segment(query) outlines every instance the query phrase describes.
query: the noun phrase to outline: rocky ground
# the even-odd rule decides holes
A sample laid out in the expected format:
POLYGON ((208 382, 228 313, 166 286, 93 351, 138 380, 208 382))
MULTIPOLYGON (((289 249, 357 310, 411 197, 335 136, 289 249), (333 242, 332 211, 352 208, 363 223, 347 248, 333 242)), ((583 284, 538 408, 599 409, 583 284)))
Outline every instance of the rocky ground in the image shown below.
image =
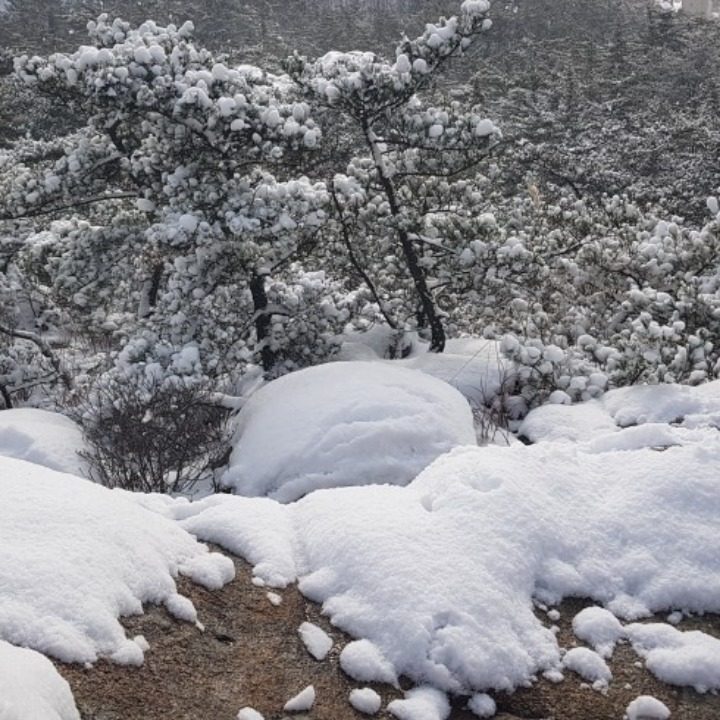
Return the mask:
MULTIPOLYGON (((84 720, 234 720, 240 707, 253 706, 269 720, 284 720, 284 703, 311 683, 317 691, 317 701, 308 715, 294 715, 295 720, 357 720, 366 717, 349 706, 348 695, 353 688, 364 686, 343 675, 337 657, 349 638, 334 628, 321 616, 319 607, 305 599, 294 585, 278 593, 283 599, 277 607, 268 600, 267 590, 252 585, 250 567, 237 559, 237 578, 220 591, 210 592, 181 580, 181 591, 193 599, 205 630, 171 618, 163 608, 148 607, 144 615, 124 621, 130 635, 143 635, 150 644, 143 667, 135 668, 100 662, 91 668, 57 663, 58 670, 69 682, 84 720), (308 654, 296 630, 305 619, 318 624, 332 635, 336 643, 327 659, 318 663, 308 654)), ((498 720, 622 720, 626 705, 639 694, 651 694, 664 702, 672 712, 672 720, 719 720, 720 696, 700 695, 690 689, 667 686, 654 679, 627 644, 619 646, 610 664, 614 679, 605 694, 592 690, 571 672, 560 685, 542 681, 509 695, 497 694, 498 720)), ((571 618, 588 603, 571 599, 560 606, 560 644, 566 648, 577 644, 570 627, 571 618)), ((680 629, 700 629, 720 637, 720 616, 684 620, 680 629)), ((465 699, 457 697, 450 720, 471 720, 476 717, 464 709, 465 699)), ((384 704, 403 694, 393 687, 376 685, 384 704)), ((384 710, 375 717, 390 720, 392 716, 384 710)))

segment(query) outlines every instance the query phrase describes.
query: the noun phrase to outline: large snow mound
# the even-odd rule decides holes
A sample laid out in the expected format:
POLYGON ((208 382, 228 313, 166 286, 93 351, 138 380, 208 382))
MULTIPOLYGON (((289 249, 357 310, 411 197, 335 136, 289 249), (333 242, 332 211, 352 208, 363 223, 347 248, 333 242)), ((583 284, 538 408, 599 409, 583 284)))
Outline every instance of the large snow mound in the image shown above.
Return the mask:
POLYGON ((0 639, 31 648, 69 662, 93 662, 101 655, 120 663, 141 664, 143 657, 142 647, 127 637, 117 617, 142 612, 142 603, 165 603, 170 609, 181 608, 186 619, 192 619, 190 601, 178 597, 174 579, 180 572, 209 587, 219 587, 234 576, 234 567, 229 558, 211 552, 173 522, 133 502, 122 492, 109 490, 68 474, 62 474, 22 460, 0 457, 0 639))
POLYGON ((83 476, 88 476, 86 464, 78 454, 86 448, 82 431, 76 423, 61 414, 33 408, 17 408, 0 411, 0 455, 26 460, 58 471, 83 476))
POLYGON ((283 502, 291 502, 314 490, 332 487, 389 483, 402 485, 409 482, 434 459, 454 447, 475 442, 472 414, 465 398, 447 383, 417 371, 376 362, 337 362, 310 368, 281 377, 257 391, 240 412, 230 465, 222 480, 239 494, 250 496, 266 495, 283 502))
POLYGON ((408 486, 367 486, 320 491, 286 507, 270 500, 227 496, 174 507, 175 515, 187 530, 248 558, 265 582, 282 585, 299 579, 303 594, 321 603, 334 624, 355 636, 371 641, 398 673, 445 690, 511 689, 527 682, 539 671, 561 667, 556 637, 533 615, 532 597, 552 604, 567 596, 591 597, 624 619, 636 619, 662 609, 720 612, 720 432, 709 427, 693 429, 664 426, 672 442, 663 452, 656 451, 654 431, 623 452, 595 447, 583 449, 566 442, 546 442, 531 446, 460 448, 438 459, 408 486))
POLYGON ((15 647, 0 640, 0 719, 5 720, 80 720, 80 716, 75 704, 69 685, 58 673, 50 661, 42 655, 29 649, 15 647))

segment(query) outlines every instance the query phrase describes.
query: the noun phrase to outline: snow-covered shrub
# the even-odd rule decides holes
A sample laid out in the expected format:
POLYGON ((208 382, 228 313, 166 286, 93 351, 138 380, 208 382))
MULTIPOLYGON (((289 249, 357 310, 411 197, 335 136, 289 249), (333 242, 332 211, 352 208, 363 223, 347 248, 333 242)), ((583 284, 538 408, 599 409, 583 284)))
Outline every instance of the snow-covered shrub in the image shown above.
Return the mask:
POLYGON ((595 203, 563 197, 556 204, 539 201, 515 202, 491 241, 471 242, 466 264, 472 287, 465 296, 473 305, 458 303, 458 322, 491 336, 504 337, 502 348, 518 367, 517 414, 526 406, 557 392, 555 401, 586 400, 602 393, 606 387, 645 382, 683 382, 694 384, 717 376, 720 366, 720 267, 720 232, 716 218, 699 229, 685 224, 682 218, 665 215, 662 208, 641 209, 625 198, 615 196, 595 203))
POLYGON ((205 384, 176 376, 173 381, 151 373, 124 374, 115 372, 101 377, 91 389, 88 397, 74 409, 75 417, 82 425, 89 449, 81 454, 89 466, 90 477, 104 485, 133 491, 181 493, 191 491, 198 481, 212 482, 214 469, 223 464, 229 449, 228 410, 220 406, 205 384))
POLYGON ((32 399, 39 404, 44 404, 61 395, 74 384, 57 346, 64 344, 67 335, 61 327, 67 318, 49 298, 46 287, 32 283, 17 262, 20 246, 0 234, 0 407, 9 408, 32 399))
POLYGON ((90 333, 115 333, 115 347, 139 333, 151 333, 178 350, 194 343, 209 377, 241 372, 246 363, 257 360, 271 374, 276 357, 269 351, 274 314, 266 293, 269 282, 282 281, 285 268, 319 242, 330 200, 324 184, 300 175, 300 159, 313 152, 322 134, 291 80, 248 66, 232 67, 194 43, 192 24, 159 26, 150 20, 139 27, 103 16, 88 25, 92 42, 71 53, 56 53, 46 58, 23 56, 16 61, 17 76, 41 93, 72 104, 88 125, 56 141, 51 148, 30 141, 0 160, 0 219, 17 222, 56 213, 82 213, 88 220, 71 219, 34 238, 30 260, 45 273, 52 291, 90 333))
POLYGON ((276 279, 267 283, 268 304, 272 311, 271 326, 265 346, 272 355, 274 376, 327 361, 339 350, 343 331, 348 323, 354 323, 362 311, 371 301, 366 290, 348 290, 347 284, 332 279, 323 271, 307 271, 296 263, 276 279))

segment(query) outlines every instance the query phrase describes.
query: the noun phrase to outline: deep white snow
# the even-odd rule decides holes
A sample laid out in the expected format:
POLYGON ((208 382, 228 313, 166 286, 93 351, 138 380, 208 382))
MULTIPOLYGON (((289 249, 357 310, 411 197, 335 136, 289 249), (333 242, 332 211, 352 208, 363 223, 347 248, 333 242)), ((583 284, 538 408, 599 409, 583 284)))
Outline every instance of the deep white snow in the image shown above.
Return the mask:
MULTIPOLYGON (((545 441, 533 446, 459 448, 438 459, 407 487, 372 486, 323 490, 285 507, 266 499, 226 497, 177 506, 173 511, 186 529, 248 558, 263 581, 281 586, 299 578, 301 592, 320 602, 335 624, 357 637, 372 641, 396 671, 447 690, 510 689, 528 681, 535 672, 560 669, 560 653, 554 636, 532 613, 532 597, 552 605, 565 596, 590 596, 627 621, 661 610, 720 611, 720 441, 708 421, 692 428, 653 424, 609 432, 611 438, 647 428, 651 432, 620 443, 545 441), (658 452, 658 437, 667 441, 658 452)), ((657 408, 648 392, 648 408, 657 408)))
POLYGON ((143 660, 143 645, 127 637, 117 617, 142 612, 143 602, 164 603, 183 619, 194 621, 194 609, 190 601, 177 595, 174 577, 181 573, 214 589, 234 577, 234 565, 227 557, 211 552, 172 522, 130 501, 124 493, 111 491, 72 475, 59 473, 29 462, 0 456, 0 546, 3 555, 0 564, 0 639, 29 647, 68 662, 94 662, 100 655, 125 664, 140 664, 143 660))
POLYGON ((426 343, 419 343, 408 359, 392 361, 392 363, 418 370, 449 383, 463 394, 474 407, 478 407, 493 400, 512 373, 512 364, 501 354, 498 342, 476 338, 447 339, 444 352, 440 354, 428 352, 426 343))
MULTIPOLYGON (((403 367, 418 370, 449 383, 463 394, 474 407, 493 400, 504 383, 510 379, 514 370, 512 363, 503 356, 498 342, 479 338, 451 338, 447 340, 444 352, 440 354, 428 352, 429 343, 414 338, 410 344, 408 356, 403 359, 385 360, 386 364, 393 367, 403 367)), ((376 326, 365 333, 348 333, 338 358, 347 361, 356 360, 375 361, 384 359, 384 353, 391 342, 393 333, 388 328, 376 326)))
POLYGON ((461 394, 445 383, 418 371, 372 362, 337 362, 310 368, 284 376, 268 384, 253 395, 239 414, 233 452, 223 482, 239 494, 251 496, 265 495, 289 503, 318 488, 388 483, 401 485, 409 482, 434 459, 453 447, 475 442, 471 410, 461 394))
POLYGON ((720 428, 720 380, 693 387, 677 385, 632 386, 609 391, 599 399, 576 405, 544 405, 530 412, 521 425, 518 432, 533 442, 543 442, 563 440, 580 444, 586 448, 623 450, 652 445, 653 434, 659 445, 683 436, 682 429, 720 428))
POLYGON ((0 640, 0 719, 5 720, 80 720, 80 716, 72 696, 69 685, 58 673, 50 661, 39 653, 29 649, 16 647, 0 640))
MULTIPOLYGON (((696 388, 661 386, 614 391, 585 405, 544 407, 530 414, 523 429, 536 445, 475 447, 469 404, 455 389, 423 372, 381 363, 340 362, 288 376, 261 389, 244 407, 231 473, 238 490, 275 496, 217 495, 198 501, 115 492, 37 464, 0 455, 0 544, 6 556, 0 567, 0 638, 71 661, 93 662, 100 656, 124 663, 140 663, 148 646, 143 638, 127 639, 117 617, 142 611, 143 602, 164 603, 173 614, 192 623, 199 619, 191 602, 177 594, 174 578, 181 572, 214 589, 233 577, 233 563, 195 541, 216 542, 252 562, 256 584, 279 589, 297 580, 304 595, 321 603, 332 623, 356 637, 341 653, 341 667, 359 682, 394 682, 403 674, 421 684, 388 708, 399 720, 443 720, 448 707, 444 691, 475 692, 473 711, 482 716, 490 706, 483 689, 512 690, 541 673, 559 680, 563 670, 573 670, 598 686, 611 680, 605 661, 619 640, 629 641, 659 679, 708 691, 720 689, 720 641, 698 632, 682 632, 667 623, 635 623, 655 612, 719 612, 720 601, 720 382, 696 388), (576 635, 595 649, 574 648, 563 655, 552 630, 544 627, 533 612, 533 600, 552 606, 567 596, 590 597, 600 605, 582 610, 572 621, 576 635)), ((311 655, 324 658, 333 641, 308 622, 298 629, 311 655)), ((315 698, 310 686, 286 706, 287 711, 304 711, 315 698)))

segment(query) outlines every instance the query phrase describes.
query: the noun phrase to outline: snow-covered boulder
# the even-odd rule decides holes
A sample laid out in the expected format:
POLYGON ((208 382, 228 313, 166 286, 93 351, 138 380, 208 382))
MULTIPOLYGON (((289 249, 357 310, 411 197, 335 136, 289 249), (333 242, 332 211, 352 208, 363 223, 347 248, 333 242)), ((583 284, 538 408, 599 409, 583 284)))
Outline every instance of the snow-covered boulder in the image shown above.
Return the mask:
POLYGON ((236 435, 229 468, 223 478, 224 484, 239 494, 254 496, 266 495, 283 502, 291 502, 314 490, 343 486, 377 484, 407 484, 438 456, 459 445, 475 444, 472 414, 466 399, 448 384, 422 372, 379 362, 336 362, 310 368, 281 377, 256 392, 239 414, 236 435))
POLYGON ((164 603, 170 611, 185 620, 195 621, 195 611, 189 599, 178 596, 174 578, 181 573, 210 588, 220 587, 235 575, 231 559, 210 551, 171 520, 141 506, 127 493, 112 491, 72 475, 59 473, 26 461, 0 456, 0 639, 31 648, 69 662, 94 662, 100 655, 125 664, 140 664, 143 660, 143 644, 127 638, 117 616, 141 613, 143 602, 164 603))
POLYGON ((5 720, 80 720, 80 716, 75 704, 69 685, 58 673, 50 661, 42 655, 30 649, 15 647, 0 639, 0 719, 5 720))
POLYGON ((0 455, 22 459, 57 471, 87 477, 86 463, 77 454, 86 448, 82 432, 79 426, 67 417, 61 414, 33 408, 19 408, 0 411, 0 455))

